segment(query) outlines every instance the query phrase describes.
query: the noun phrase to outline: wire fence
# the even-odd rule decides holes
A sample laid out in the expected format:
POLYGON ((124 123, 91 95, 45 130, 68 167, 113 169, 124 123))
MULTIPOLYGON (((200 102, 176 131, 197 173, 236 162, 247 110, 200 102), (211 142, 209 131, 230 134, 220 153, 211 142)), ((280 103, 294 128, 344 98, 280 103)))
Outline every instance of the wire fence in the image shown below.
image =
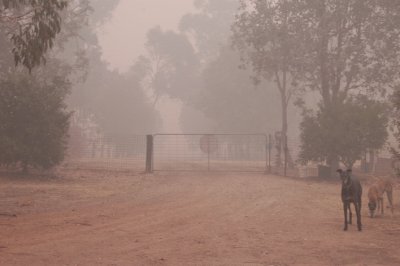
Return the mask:
POLYGON ((166 171, 170 170, 181 171, 265 171, 267 166, 267 136, 262 134, 158 134, 154 136, 153 167, 153 171, 166 171))
POLYGON ((146 136, 144 135, 121 136, 117 137, 93 137, 89 138, 82 135, 75 135, 70 137, 70 141, 68 146, 67 155, 64 166, 70 168, 94 169, 107 170, 127 170, 144 171, 146 158, 146 136))
MULTIPOLYGON (((68 151, 64 166, 70 168, 107 170, 152 171, 222 171, 263 172, 298 177, 319 176, 319 164, 302 165, 298 163, 300 147, 300 141, 288 137, 286 151, 282 137, 278 135, 254 134, 160 134, 152 135, 150 147, 147 135, 140 135, 105 137, 87 137, 81 134, 72 134, 68 146, 68 151)), ((354 166, 361 171, 379 175, 387 175, 393 172, 393 160, 387 152, 375 153, 373 160, 369 159, 370 163, 359 162, 354 166)))
MULTIPOLYGON (((285 163, 284 149, 280 139, 270 135, 262 134, 155 134, 152 141, 151 170, 158 171, 217 171, 270 172, 283 175, 285 163)), ((140 135, 112 137, 86 137, 80 134, 73 134, 69 144, 67 157, 64 164, 65 167, 87 169, 112 170, 126 170, 145 171, 148 159, 148 145, 145 135, 140 135)), ((296 165, 298 147, 293 139, 288 139, 287 174, 292 175, 298 175, 296 165)), ((312 174, 308 168, 304 175, 312 174)))

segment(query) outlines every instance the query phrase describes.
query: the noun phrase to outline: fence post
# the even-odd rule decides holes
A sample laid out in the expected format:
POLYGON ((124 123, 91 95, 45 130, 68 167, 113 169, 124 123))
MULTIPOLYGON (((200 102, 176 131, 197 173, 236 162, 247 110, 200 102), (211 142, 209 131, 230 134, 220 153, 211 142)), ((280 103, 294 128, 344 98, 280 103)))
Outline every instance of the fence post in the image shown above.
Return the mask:
POLYGON ((287 175, 287 171, 288 157, 288 152, 287 135, 285 134, 283 134, 284 146, 284 174, 285 178, 287 175))
POLYGON ((208 133, 207 138, 207 155, 208 167, 208 171, 210 171, 210 136, 208 133))
POLYGON ((265 144, 269 146, 267 146, 268 160, 268 173, 271 173, 272 172, 271 163, 271 158, 272 142, 272 137, 270 133, 268 136, 267 144, 265 144))
POLYGON ((153 135, 147 135, 146 138, 146 173, 152 173, 153 171, 153 135))

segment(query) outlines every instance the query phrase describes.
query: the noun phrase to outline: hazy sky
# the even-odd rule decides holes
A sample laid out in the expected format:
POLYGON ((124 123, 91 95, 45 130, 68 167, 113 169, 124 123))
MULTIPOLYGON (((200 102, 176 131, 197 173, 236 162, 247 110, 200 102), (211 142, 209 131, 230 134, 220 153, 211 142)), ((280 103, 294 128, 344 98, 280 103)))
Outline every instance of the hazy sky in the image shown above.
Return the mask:
MULTIPOLYGON (((99 38, 103 51, 103 58, 110 63, 110 68, 116 68, 122 72, 126 71, 132 64, 138 56, 144 52, 144 44, 147 31, 155 26, 159 25, 164 29, 177 29, 180 18, 185 14, 194 10, 193 4, 193 0, 120 0, 119 4, 113 12, 113 17, 104 26, 99 34, 99 38)), ((176 132, 180 132, 179 119, 181 107, 180 102, 164 98, 159 101, 157 108, 159 110, 163 120, 163 131, 172 133, 176 132)))
POLYGON ((125 71, 133 62, 137 56, 143 53, 146 34, 149 29, 155 26, 159 25, 164 29, 176 29, 180 19, 183 15, 194 10, 193 4, 193 0, 120 0, 119 4, 114 11, 111 20, 105 24, 100 33, 100 43, 103 49, 103 55, 104 59, 110 62, 112 68, 117 68, 121 71, 125 71))

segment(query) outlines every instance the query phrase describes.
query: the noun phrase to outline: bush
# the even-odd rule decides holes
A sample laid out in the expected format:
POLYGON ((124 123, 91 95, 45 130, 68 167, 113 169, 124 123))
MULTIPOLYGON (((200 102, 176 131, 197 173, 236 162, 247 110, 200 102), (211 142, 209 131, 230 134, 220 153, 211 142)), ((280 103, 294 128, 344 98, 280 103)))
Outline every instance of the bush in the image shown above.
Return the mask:
POLYGON ((19 165, 25 170, 29 166, 46 169, 53 167, 63 160, 67 142, 70 113, 67 112, 64 100, 69 90, 69 83, 64 79, 59 77, 51 80, 41 78, 37 75, 30 75, 19 72, 20 73, 11 74, 0 80, 0 150, 2 151, 0 155, 0 164, 13 165, 19 165))
POLYGON ((361 159, 362 155, 369 150, 376 150, 381 148, 384 144, 388 135, 387 130, 388 118, 386 105, 373 100, 369 100, 364 97, 361 97, 354 100, 328 108, 322 108, 315 114, 306 113, 301 124, 301 148, 300 157, 303 164, 309 161, 322 162, 327 162, 329 166, 331 161, 340 160, 346 167, 351 168, 355 161, 361 159))

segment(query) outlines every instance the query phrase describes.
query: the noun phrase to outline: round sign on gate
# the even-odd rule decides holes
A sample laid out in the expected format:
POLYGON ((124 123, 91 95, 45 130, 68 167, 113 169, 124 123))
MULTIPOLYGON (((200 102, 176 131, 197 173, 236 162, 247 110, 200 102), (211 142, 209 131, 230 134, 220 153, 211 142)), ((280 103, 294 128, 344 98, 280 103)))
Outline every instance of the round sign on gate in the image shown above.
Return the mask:
POLYGON ((218 143, 217 139, 215 135, 211 135, 207 134, 209 135, 203 135, 200 139, 200 147, 201 151, 208 154, 216 151, 218 147, 218 143))

